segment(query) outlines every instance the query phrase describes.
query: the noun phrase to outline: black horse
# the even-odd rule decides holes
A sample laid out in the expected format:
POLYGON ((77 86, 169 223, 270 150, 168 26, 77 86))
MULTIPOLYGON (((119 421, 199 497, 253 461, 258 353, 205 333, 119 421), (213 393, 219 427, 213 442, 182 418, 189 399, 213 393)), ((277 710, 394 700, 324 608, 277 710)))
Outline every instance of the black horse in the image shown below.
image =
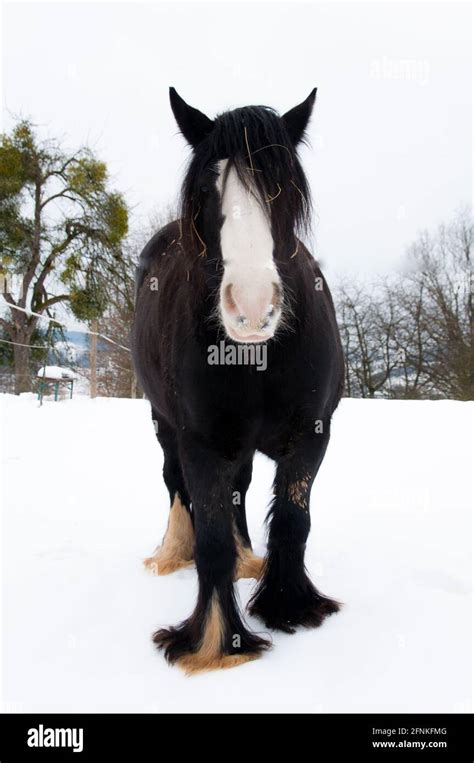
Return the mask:
POLYGON ((343 394, 343 357, 330 291, 315 261, 300 239, 309 224, 311 205, 309 188, 295 149, 304 137, 317 92, 281 117, 272 109, 258 105, 235 109, 212 120, 188 104, 171 88, 170 103, 179 127, 194 151, 183 184, 180 217, 159 231, 143 249, 137 273, 136 311, 132 337, 134 363, 140 382, 151 403, 158 439, 164 451, 164 474, 171 505, 168 528, 162 544, 145 564, 159 575, 196 562, 200 589, 194 613, 178 627, 159 630, 153 639, 171 663, 177 662, 188 672, 230 667, 258 657, 270 642, 249 631, 240 614, 233 583, 239 577, 255 577, 259 581, 249 609, 269 627, 291 633, 299 626, 315 627, 339 608, 337 603, 318 592, 305 572, 304 553, 310 526, 309 503, 311 488, 329 442, 331 416, 343 394), (274 496, 269 513, 268 551, 264 561, 253 555, 246 519, 245 496, 251 480, 253 456, 258 449, 276 462, 274 496))

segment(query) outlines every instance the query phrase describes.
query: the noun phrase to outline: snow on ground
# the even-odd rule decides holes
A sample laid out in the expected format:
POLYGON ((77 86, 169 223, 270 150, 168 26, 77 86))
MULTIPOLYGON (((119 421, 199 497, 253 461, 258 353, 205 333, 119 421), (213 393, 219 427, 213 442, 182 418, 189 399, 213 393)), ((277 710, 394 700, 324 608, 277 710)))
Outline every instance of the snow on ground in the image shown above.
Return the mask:
MULTIPOLYGON (((3 552, 3 594, 4 698, 6 711, 281 712, 469 712, 471 636, 470 616, 472 404, 446 401, 424 402, 344 400, 335 415, 332 440, 312 495, 313 529, 308 543, 307 566, 323 592, 345 601, 344 610, 317 630, 291 635, 273 633, 274 648, 260 660, 231 670, 186 678, 178 668, 170 668, 154 649, 149 636, 159 626, 177 623, 191 612, 196 594, 196 570, 186 570, 158 579, 144 572, 141 562, 163 535, 167 519, 167 495, 161 476, 162 459, 145 401, 81 398, 39 406, 33 396, 3 396, 4 467, 3 552)), ((248 504, 249 523, 257 552, 263 550, 263 523, 274 466, 262 456, 257 457, 248 504)), ((240 600, 246 601, 254 583, 239 581, 240 600)), ((249 619, 254 630, 263 630, 259 621, 249 619)))

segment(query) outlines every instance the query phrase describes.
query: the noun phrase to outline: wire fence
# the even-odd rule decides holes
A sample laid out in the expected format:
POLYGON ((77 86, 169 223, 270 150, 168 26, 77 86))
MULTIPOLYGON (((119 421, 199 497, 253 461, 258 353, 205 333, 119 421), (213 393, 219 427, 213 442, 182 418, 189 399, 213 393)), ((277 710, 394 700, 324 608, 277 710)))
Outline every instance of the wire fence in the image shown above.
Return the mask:
MULTIPOLYGON (((54 323, 63 328, 65 328, 70 331, 74 330, 64 322, 54 318, 23 308, 8 301, 4 298, 4 301, 7 306, 13 309, 20 311, 29 316, 34 316, 47 321, 50 323, 54 323)), ((95 336, 115 345, 128 352, 132 351, 127 347, 113 340, 100 332, 95 332, 87 329, 77 330, 79 329, 74 329, 78 333, 82 333, 95 336)), ((21 345, 20 343, 8 342, 7 343, 19 346, 27 346, 32 347, 32 345, 21 345)), ((5 342, 8 340, 0 340, 5 342)), ((46 348, 47 344, 43 347, 46 348)))

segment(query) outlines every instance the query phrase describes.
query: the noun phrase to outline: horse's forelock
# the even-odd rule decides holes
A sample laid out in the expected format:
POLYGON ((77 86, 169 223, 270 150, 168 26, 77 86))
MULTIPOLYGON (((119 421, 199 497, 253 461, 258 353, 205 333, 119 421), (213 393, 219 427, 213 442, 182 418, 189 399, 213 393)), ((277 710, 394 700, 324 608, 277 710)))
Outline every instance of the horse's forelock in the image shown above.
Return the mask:
POLYGON ((214 131, 195 151, 183 184, 182 201, 182 213, 185 218, 199 213, 199 199, 201 191, 202 176, 206 169, 215 169, 219 160, 227 159, 226 174, 234 167, 241 183, 254 194, 270 218, 276 236, 291 232, 304 233, 310 226, 311 199, 308 184, 295 149, 281 120, 274 110, 261 106, 250 106, 223 113, 216 118, 214 131))

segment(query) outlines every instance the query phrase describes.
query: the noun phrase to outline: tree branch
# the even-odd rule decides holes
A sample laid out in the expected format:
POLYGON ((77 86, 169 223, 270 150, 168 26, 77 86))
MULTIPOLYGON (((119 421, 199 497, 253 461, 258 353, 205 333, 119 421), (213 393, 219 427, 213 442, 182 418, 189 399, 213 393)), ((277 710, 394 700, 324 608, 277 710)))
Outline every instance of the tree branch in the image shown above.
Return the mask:
POLYGON ((45 310, 49 308, 53 305, 62 301, 66 301, 70 299, 70 295, 66 294, 57 295, 47 300, 36 308, 35 311, 41 313, 45 310))
POLYGON ((67 188, 62 191, 54 194, 43 201, 40 206, 42 210, 52 201, 59 198, 66 198, 74 202, 77 200, 72 196, 67 195, 71 190, 71 188, 67 188))

